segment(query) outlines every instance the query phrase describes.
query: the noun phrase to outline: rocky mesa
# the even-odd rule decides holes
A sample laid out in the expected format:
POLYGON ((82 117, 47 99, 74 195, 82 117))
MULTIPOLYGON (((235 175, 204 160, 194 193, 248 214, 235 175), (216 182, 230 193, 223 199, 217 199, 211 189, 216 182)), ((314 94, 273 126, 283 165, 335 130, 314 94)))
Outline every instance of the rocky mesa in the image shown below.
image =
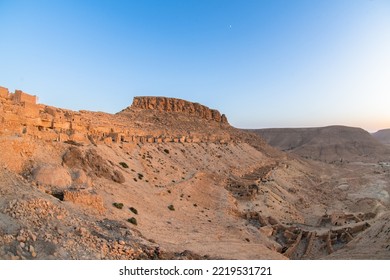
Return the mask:
POLYGON ((220 113, 218 110, 212 109, 198 103, 194 103, 184 100, 175 98, 159 97, 134 97, 133 102, 131 108, 139 109, 154 110, 169 112, 177 112, 186 114, 208 120, 211 120, 222 123, 228 123, 227 119, 225 115, 220 113))

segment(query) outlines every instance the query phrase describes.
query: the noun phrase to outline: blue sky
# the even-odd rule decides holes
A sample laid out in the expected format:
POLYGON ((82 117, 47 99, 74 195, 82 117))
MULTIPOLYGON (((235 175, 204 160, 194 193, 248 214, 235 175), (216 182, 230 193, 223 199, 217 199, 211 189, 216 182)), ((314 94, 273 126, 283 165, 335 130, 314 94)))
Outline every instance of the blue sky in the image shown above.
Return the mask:
POLYGON ((19 89, 39 96, 40 103, 76 110, 83 109, 114 113, 130 105, 134 96, 151 95, 175 97, 201 103, 225 113, 233 126, 245 128, 321 126, 336 124, 362 127, 370 131, 390 127, 390 0, 305 0, 285 1, 280 0, 232 1, 224 0, 140 1, 38 1, 0 0, 0 84, 12 90, 19 89))

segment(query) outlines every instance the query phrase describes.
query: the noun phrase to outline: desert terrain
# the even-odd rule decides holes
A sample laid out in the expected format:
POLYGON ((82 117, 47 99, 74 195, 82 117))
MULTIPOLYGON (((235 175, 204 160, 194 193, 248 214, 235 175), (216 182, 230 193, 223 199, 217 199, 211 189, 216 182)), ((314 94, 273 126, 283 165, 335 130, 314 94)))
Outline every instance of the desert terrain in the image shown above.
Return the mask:
POLYGON ((131 105, 116 114, 86 111, 73 111, 37 103, 36 97, 20 91, 11 92, 0 86, 0 259, 354 259, 390 259, 390 148, 362 129, 339 126, 313 129, 243 130, 231 126, 226 116, 203 105, 179 99, 163 97, 135 97, 131 105))

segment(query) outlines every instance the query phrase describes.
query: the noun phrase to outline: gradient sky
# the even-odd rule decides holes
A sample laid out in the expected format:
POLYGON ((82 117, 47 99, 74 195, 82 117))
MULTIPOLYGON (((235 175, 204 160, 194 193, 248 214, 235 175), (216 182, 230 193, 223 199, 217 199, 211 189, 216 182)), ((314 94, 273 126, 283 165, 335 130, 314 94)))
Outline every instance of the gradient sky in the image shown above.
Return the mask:
POLYGON ((225 113, 233 126, 245 128, 322 126, 336 124, 362 127, 370 132, 390 127, 390 0, 264 0, 246 1, 210 0, 154 1, 150 0, 124 1, 38 1, 0 0, 0 85, 38 95, 40 103, 76 110, 83 109, 115 113, 130 105, 134 96, 151 95, 174 97, 201 103, 225 113))

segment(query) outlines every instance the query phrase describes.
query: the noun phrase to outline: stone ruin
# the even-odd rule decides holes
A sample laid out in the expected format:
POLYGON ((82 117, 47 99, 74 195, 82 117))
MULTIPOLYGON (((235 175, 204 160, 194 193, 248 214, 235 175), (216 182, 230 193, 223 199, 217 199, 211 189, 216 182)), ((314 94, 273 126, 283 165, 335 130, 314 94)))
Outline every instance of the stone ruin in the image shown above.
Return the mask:
POLYGON ((260 189, 260 184, 265 183, 272 180, 271 176, 271 172, 276 168, 276 164, 271 164, 260 167, 248 174, 243 175, 241 178, 230 178, 227 183, 226 188, 229 192, 230 191, 235 198, 251 200, 255 199, 259 193, 260 189))
POLYGON ((3 87, 0 86, 0 98, 6 99, 9 98, 9 92, 7 88, 3 87))
MULTIPOLYGON (((243 218, 256 227, 264 234, 275 241, 280 245, 277 249, 282 254, 290 259, 312 259, 316 257, 326 256, 343 247, 354 239, 360 233, 371 227, 367 220, 376 217, 371 213, 360 213, 357 215, 353 214, 339 213, 329 216, 340 217, 336 220, 349 220, 350 223, 346 223, 338 226, 336 224, 333 226, 325 224, 330 227, 317 227, 316 230, 309 230, 307 226, 297 225, 286 225, 280 222, 272 216, 265 216, 257 212, 248 211, 242 214, 243 218)), ((321 217, 319 223, 322 225, 323 216, 321 217)))
MULTIPOLYGON (((257 228, 264 235, 278 244, 275 250, 290 259, 312 259, 328 255, 343 247, 355 238, 360 233, 370 227, 369 220, 373 219, 377 216, 373 213, 345 213, 341 211, 328 214, 319 217, 316 225, 312 226, 298 223, 296 224, 285 224, 274 217, 265 215, 260 212, 247 210, 241 213, 241 217, 246 220, 251 225, 257 228)), ((226 189, 231 192, 234 197, 243 201, 254 200, 259 195, 263 195, 262 184, 272 181, 273 170, 279 166, 274 163, 252 170, 251 172, 240 177, 230 177, 226 184, 226 189)))
POLYGON ((12 97, 13 101, 20 104, 25 103, 36 104, 37 102, 37 97, 23 92, 24 91, 18 90, 16 90, 12 97))
POLYGON ((21 104, 28 103, 33 105, 37 104, 37 96, 28 94, 20 90, 15 90, 15 92, 14 93, 10 93, 8 89, 9 88, 1 87, 0 85, 0 98, 12 100, 15 104, 21 104))

